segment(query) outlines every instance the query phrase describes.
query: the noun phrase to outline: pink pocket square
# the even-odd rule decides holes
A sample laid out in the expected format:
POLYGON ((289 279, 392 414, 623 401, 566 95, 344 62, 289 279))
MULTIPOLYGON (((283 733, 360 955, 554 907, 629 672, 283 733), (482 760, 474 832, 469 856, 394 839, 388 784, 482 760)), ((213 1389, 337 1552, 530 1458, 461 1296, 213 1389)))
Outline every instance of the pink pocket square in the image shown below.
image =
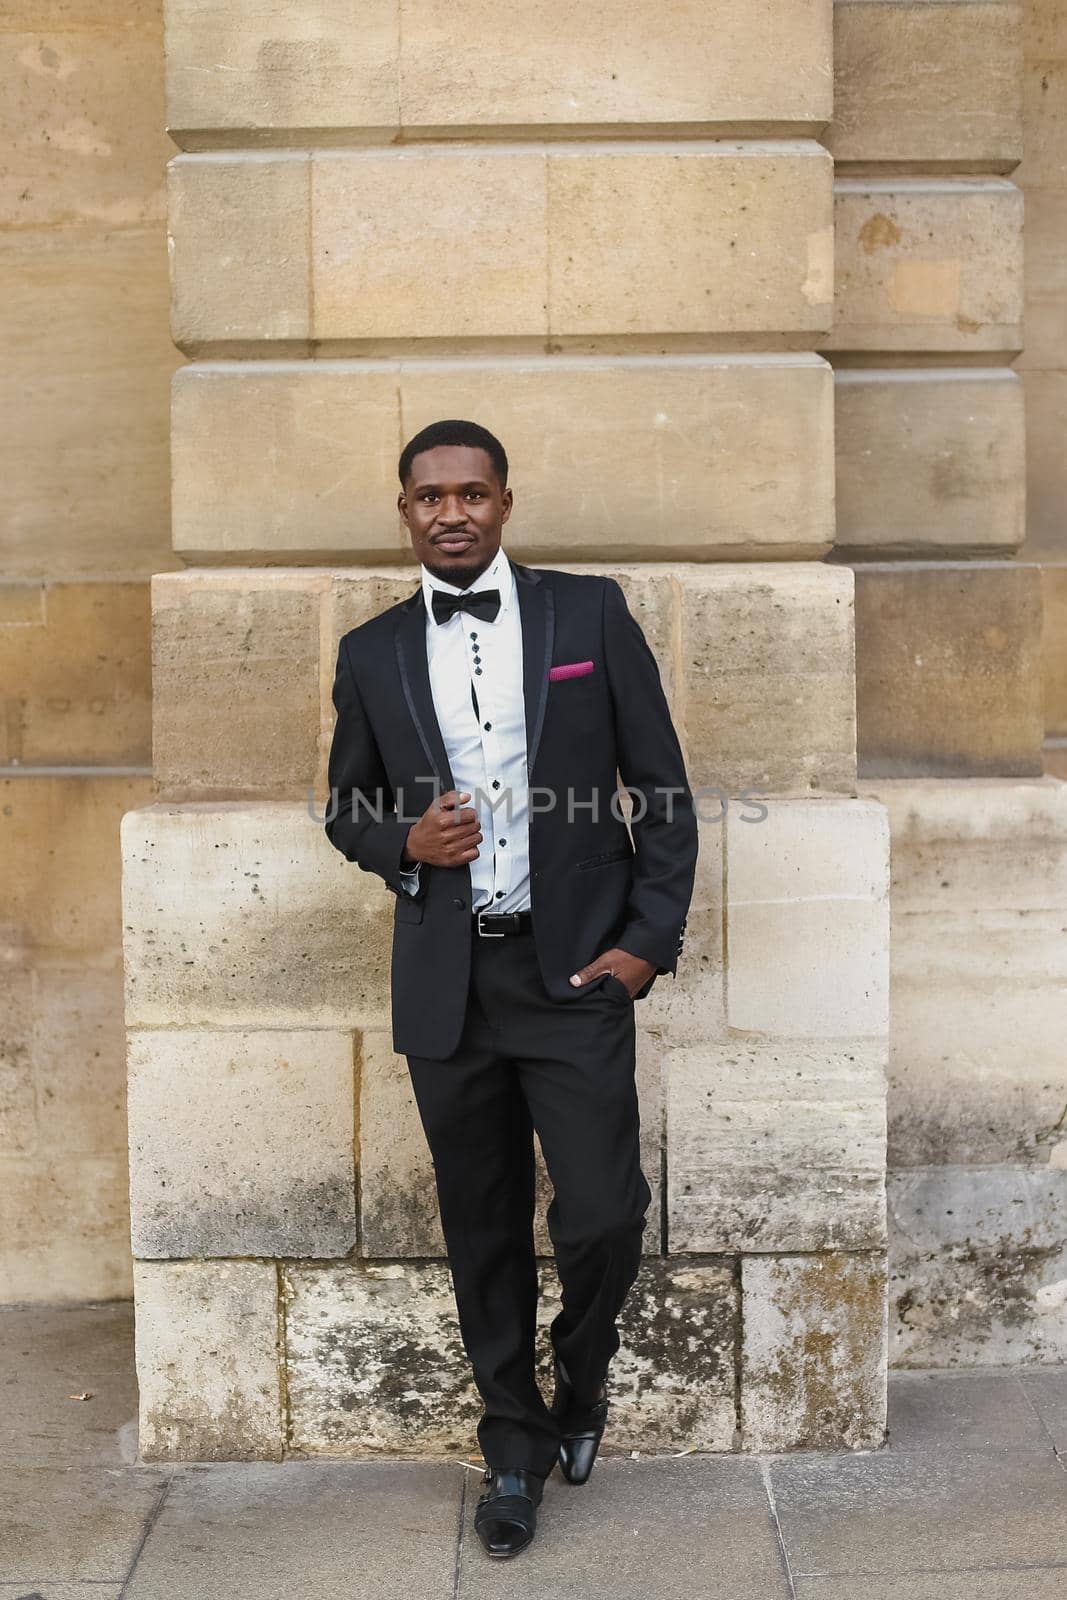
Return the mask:
POLYGON ((591 660, 557 665, 550 668, 548 676, 550 681, 556 681, 584 675, 593 672, 595 663, 591 660))

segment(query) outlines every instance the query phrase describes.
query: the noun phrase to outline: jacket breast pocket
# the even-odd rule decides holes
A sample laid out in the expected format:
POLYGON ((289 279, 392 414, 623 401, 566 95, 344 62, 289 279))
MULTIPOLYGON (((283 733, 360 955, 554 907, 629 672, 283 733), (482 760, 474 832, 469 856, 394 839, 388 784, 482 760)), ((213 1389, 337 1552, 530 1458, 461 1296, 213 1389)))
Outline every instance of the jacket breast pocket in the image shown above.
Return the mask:
POLYGON ((422 922, 424 915, 424 901, 412 899, 407 893, 402 893, 397 896, 395 917, 397 922, 414 923, 422 922))

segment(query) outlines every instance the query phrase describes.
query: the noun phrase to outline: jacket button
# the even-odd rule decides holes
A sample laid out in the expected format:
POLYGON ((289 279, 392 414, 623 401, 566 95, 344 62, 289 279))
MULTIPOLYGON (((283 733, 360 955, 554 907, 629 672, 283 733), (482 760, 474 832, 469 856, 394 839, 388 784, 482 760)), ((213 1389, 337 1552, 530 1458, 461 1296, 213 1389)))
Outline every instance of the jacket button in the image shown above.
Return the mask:
POLYGON ((462 910, 464 908, 464 904, 463 900, 457 898, 453 900, 453 905, 457 908, 462 910))

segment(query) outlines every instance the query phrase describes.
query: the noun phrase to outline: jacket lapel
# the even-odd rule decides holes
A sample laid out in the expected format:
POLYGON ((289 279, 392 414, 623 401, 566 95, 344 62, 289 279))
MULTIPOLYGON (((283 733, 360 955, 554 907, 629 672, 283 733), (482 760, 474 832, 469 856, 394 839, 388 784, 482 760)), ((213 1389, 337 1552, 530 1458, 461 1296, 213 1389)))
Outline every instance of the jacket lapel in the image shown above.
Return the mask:
MULTIPOLYGON (((544 718, 554 635, 554 609, 552 592, 535 570, 507 559, 515 579, 522 638, 523 689, 528 773, 531 781, 544 718)), ((444 791, 455 787, 434 705, 426 649, 426 608, 421 584, 414 594, 400 606, 394 638, 399 671, 406 702, 428 762, 444 791)))

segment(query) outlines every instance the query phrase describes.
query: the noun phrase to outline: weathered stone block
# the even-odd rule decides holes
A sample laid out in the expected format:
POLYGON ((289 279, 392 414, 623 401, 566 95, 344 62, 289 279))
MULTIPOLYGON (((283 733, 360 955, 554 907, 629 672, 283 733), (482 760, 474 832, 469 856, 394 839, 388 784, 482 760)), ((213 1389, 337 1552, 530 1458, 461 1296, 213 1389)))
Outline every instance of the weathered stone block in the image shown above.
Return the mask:
POLYGON ((848 570, 815 563, 757 563, 687 569, 681 591, 681 670, 684 682, 683 733, 691 785, 715 791, 702 799, 703 814, 714 818, 726 796, 739 797, 754 791, 784 794, 813 789, 852 792, 855 774, 854 675, 851 602, 852 578, 848 570))
POLYGON ((153 740, 156 778, 162 797, 177 799, 233 798, 244 793, 273 798, 305 796, 315 774, 318 752, 320 692, 320 612, 331 576, 320 571, 218 570, 163 575, 153 581, 153 740))
POLYGON ((1045 714, 1044 718, 1046 735, 1061 737, 1067 735, 1067 565, 1043 567, 1041 575, 1043 623, 1042 636, 1043 690, 1045 714))
POLYGON ((547 333, 547 251, 546 162, 541 151, 501 146, 485 148, 440 146, 427 151, 416 146, 314 155, 312 193, 314 334, 318 340, 543 335, 547 333))
MULTIPOLYGON (((113 1154, 125 1162, 128 1141, 126 1107, 126 1040, 123 1025, 123 982, 119 950, 115 949, 111 967, 43 965, 34 973, 33 1062, 36 1091, 36 1119, 39 1152, 52 1154, 58 1161, 65 1156, 100 1157, 113 1154)), ((126 1176, 122 1177, 121 1212, 127 1211, 126 1176)))
POLYGON ((1041 575, 1038 566, 988 562, 946 563, 858 563, 855 573, 858 750, 860 773, 866 777, 1040 775, 1044 728, 1041 700, 1041 575))
POLYGON ((65 227, 9 228, 0 260, 0 293, 11 327, 34 329, 34 336, 10 341, 0 382, 5 432, 5 464, 0 479, 0 549, 6 578, 97 578, 119 571, 127 581, 175 565, 168 531, 167 385, 178 359, 167 329, 167 252, 163 223, 116 228, 104 222, 65 227))
POLYGON ((429 1455, 476 1449, 475 1431, 481 1408, 462 1343, 449 1272, 444 1264, 382 1263, 336 1267, 290 1265, 281 1268, 287 1356, 286 1382, 291 1423, 290 1450, 303 1455, 358 1456, 383 1452, 395 1456, 429 1455))
POLYGON ((865 1249, 885 1244, 885 1046, 867 1041, 833 1045, 803 1041, 762 1041, 741 1037, 668 1051, 668 1231, 672 1252, 723 1253, 865 1249))
POLYGON ((889 1182, 893 1236, 890 1253, 890 1360, 897 1367, 932 1367, 1067 1361, 1067 1169, 1063 1166, 1029 1167, 939 1166, 892 1173, 889 1182))
MULTIPOLYGON (((610 1415, 602 1449, 606 1456, 633 1452, 674 1453, 684 1450, 725 1451, 736 1447, 736 1355, 739 1332, 739 1298, 736 1265, 732 1261, 659 1259, 645 1260, 618 1318, 621 1345, 609 1368, 610 1415)), ((549 1324, 560 1308, 558 1279, 552 1266, 542 1268, 539 1316, 541 1331, 538 1372, 542 1391, 551 1399, 552 1375, 549 1324)))
POLYGON ((149 591, 146 583, 40 583, 6 585, 0 629, 0 683, 5 686, 0 705, 0 762, 6 765, 151 765, 151 684, 149 591))
POLYGON ((950 164, 954 171, 1012 167, 1022 153, 1022 43, 1018 5, 977 0, 933 5, 917 0, 839 0, 834 7, 834 119, 822 137, 837 161, 917 162, 925 165, 950 164))
MULTIPOLYGON (((947 370, 930 367, 911 369, 842 369, 835 374, 838 548, 906 552, 1010 550, 1021 544, 1025 533, 1023 381, 1011 369, 947 370)), ((956 10, 949 4, 925 10, 956 10)))
MULTIPOLYGON (((445 1252, 432 1165, 404 1057, 393 1054, 389 1032, 370 1030, 361 1035, 359 1138, 361 1250, 365 1257, 443 1257, 445 1252)), ((636 1072, 641 1123, 641 1165, 653 1194, 643 1240, 645 1253, 656 1254, 660 1247, 660 1180, 663 1113, 661 1074, 662 1053, 659 1038, 638 1026, 636 1072)), ((537 1194, 534 1236, 537 1254, 548 1257, 553 1249, 544 1214, 554 1192, 539 1144, 535 1137, 537 1194)))
POLYGON ((350 0, 317 0, 316 6, 264 6, 256 0, 233 0, 205 5, 203 0, 166 0, 167 120, 172 136, 184 144, 195 131, 212 138, 231 130, 307 129, 318 132, 334 128, 390 129, 397 125, 397 77, 400 21, 398 0, 361 0, 356 24, 350 0))
POLYGON ((279 1460, 284 1452, 277 1269, 272 1262, 219 1261, 215 1262, 135 1262, 136 1361, 140 1400, 140 1453, 146 1460, 279 1460))
POLYGON ((538 562, 605 557, 637 561, 757 552, 818 557, 833 544, 833 373, 823 359, 804 352, 739 355, 526 357, 485 362, 345 361, 189 364, 175 375, 172 403, 173 539, 186 558, 327 559, 333 553, 386 563, 409 558, 408 532, 389 510, 397 493, 398 440, 443 415, 475 416, 506 442, 517 500, 504 545, 516 559, 538 562), (584 418, 580 444, 571 424, 584 418))
POLYGON ((101 970, 113 969, 121 942, 120 868, 119 826, 125 810, 149 800, 152 790, 150 777, 27 775, 0 777, 0 928, 4 928, 4 942, 30 951, 35 966, 81 964, 101 970))
POLYGON ((130 16, 130 7, 103 27, 80 27, 69 16, 44 20, 37 4, 6 8, 0 42, 0 75, 9 89, 0 112, 0 140, 9 156, 0 179, 0 215, 7 226, 20 227, 102 223, 115 229, 162 221, 164 214, 163 167, 172 150, 161 125, 162 77, 162 40, 158 18, 147 8, 138 16, 130 16))
POLYGON ((173 158, 168 167, 170 269, 172 288, 171 330, 175 343, 192 354, 204 343, 225 345, 259 341, 307 341, 311 336, 311 283, 309 242, 311 231, 311 157, 303 152, 244 153, 231 155, 186 155, 173 158))
POLYGON ((1067 371, 1030 370, 1025 373, 1027 436, 1027 538, 1025 550, 1030 559, 1056 562, 1067 559, 1067 533, 1063 511, 1067 489, 1063 441, 1067 434, 1067 371))
POLYGON ((649 996, 637 1005, 638 1021, 656 1038, 674 1045, 696 1045, 725 1036, 724 969, 723 931, 725 896, 724 867, 724 821, 714 800, 699 804, 698 853, 693 892, 687 915, 683 951, 674 977, 659 977, 649 996))
POLYGON ((862 791, 885 805, 890 824, 893 873, 891 895, 890 1166, 1049 1160, 1067 1145, 1061 1117, 1067 1094, 1063 1040, 1067 1032, 1067 954, 1062 933, 1067 906, 1067 784, 1052 777, 1029 781, 979 780, 864 783, 862 791))
POLYGON ((125 1152, 78 1156, 61 1151, 56 1155, 46 1152, 34 1157, 0 1155, 0 1303, 18 1302, 52 1304, 129 1298, 132 1292, 128 1200, 128 1171, 125 1152))
MULTIPOLYGON (((355 1267, 290 1266, 283 1269, 288 1358, 287 1381, 294 1452, 307 1455, 359 1456, 382 1452, 405 1456, 477 1451, 476 1426, 482 1410, 462 1344, 448 1269, 444 1264, 381 1263, 355 1267)), ((730 1264, 645 1261, 619 1322, 623 1345, 611 1366, 612 1422, 604 1453, 634 1450, 725 1449, 733 1444, 736 1293, 730 1264)), ((542 1270, 539 1310, 538 1371, 545 1391, 551 1358, 547 1327, 558 1308, 554 1271, 542 1270)))
POLYGON ((355 1086, 351 1035, 326 1031, 131 1030, 128 1095, 133 1250, 136 1257, 344 1256, 357 1242, 355 1179, 355 1086))
MULTIPOLYGON (((1016 180, 1025 186, 1025 348, 1015 364, 1020 373, 1026 373, 1027 382, 1041 370, 1062 374, 1067 366, 1067 176, 1065 170, 1056 187, 1043 188, 1030 184, 1016 172, 1016 180)), ((1028 149, 1040 152, 1042 138, 1030 121, 1027 134, 1028 149)), ((1067 62, 1054 75, 1067 87, 1067 62)), ((1054 141, 1061 144, 1067 131, 1067 116, 1063 128, 1055 133, 1054 141)), ((1067 94, 1061 91, 1067 110, 1067 94)))
POLYGON ((888 1025, 889 831, 885 809, 868 801, 843 799, 781 800, 767 800, 765 819, 751 823, 732 810, 726 822, 727 1019, 730 1029, 788 1039, 883 1039, 888 1025))
POLYGON ((886 1271, 884 1255, 834 1253, 804 1256, 748 1256, 742 1262, 741 1426, 743 1447, 750 1450, 779 1451, 797 1448, 872 1449, 883 1443, 886 1417, 886 1271))
POLYGON ((819 143, 803 141, 776 144, 750 142, 599 149, 550 147, 547 160, 549 236, 548 326, 554 335, 669 334, 826 330, 831 326, 834 286, 830 159, 819 143))
POLYGON ((534 12, 517 1, 465 0, 446 11, 425 0, 405 0, 401 58, 401 119, 404 126, 454 130, 459 127, 642 125, 824 122, 830 115, 831 7, 822 1, 799 12, 784 0, 772 0, 757 16, 740 0, 727 0, 711 11, 698 0, 677 0, 662 27, 647 27, 642 12, 623 13, 609 0, 576 7, 563 0, 550 0, 534 12), (442 64, 466 52, 470 38, 479 40, 479 70, 465 75, 458 95, 442 64), (761 47, 765 36, 775 39, 773 51, 761 47))
POLYGON ((818 342, 822 351, 1015 351, 1022 347, 1022 192, 1006 178, 838 177, 835 186, 836 291, 833 332, 818 342))
POLYGON ((122 818, 127 1026, 232 1026, 346 1029, 384 1024, 389 1012, 390 897, 379 878, 344 860, 327 840, 320 822, 297 804, 150 806, 122 818))
POLYGON ((400 423, 396 364, 295 362, 191 363, 177 372, 172 386, 171 445, 173 481, 173 544, 189 560, 244 557, 254 562, 264 555, 350 553, 397 561, 409 538, 389 508, 399 488, 396 472, 400 423))

